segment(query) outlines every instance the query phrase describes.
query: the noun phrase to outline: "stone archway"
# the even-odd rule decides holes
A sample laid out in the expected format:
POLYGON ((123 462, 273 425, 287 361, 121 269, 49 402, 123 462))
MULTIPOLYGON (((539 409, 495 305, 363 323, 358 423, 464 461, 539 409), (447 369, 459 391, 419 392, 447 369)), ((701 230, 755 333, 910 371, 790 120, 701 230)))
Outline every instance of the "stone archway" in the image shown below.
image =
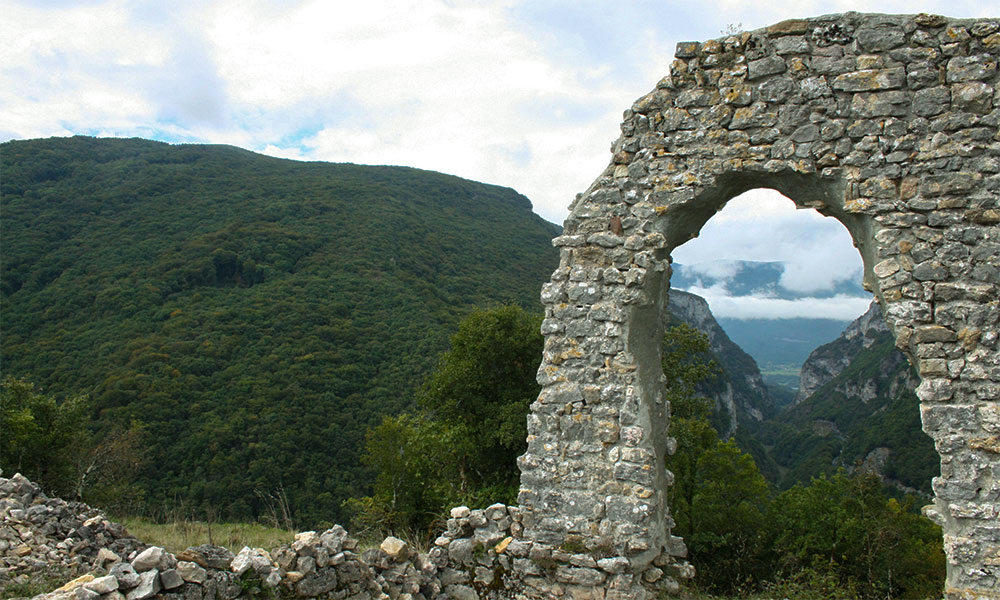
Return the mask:
MULTIPOLYGON (((520 458, 522 538, 532 542, 532 557, 561 561, 559 548, 582 546, 605 558, 605 598, 642 597, 656 589, 676 589, 676 579, 688 574, 682 541, 670 534, 672 524, 665 498, 670 476, 663 468, 663 455, 671 449, 659 362, 660 318, 668 300, 670 251, 691 238, 732 196, 755 187, 773 187, 794 201, 837 218, 848 228, 864 260, 866 285, 875 293, 899 346, 919 370, 922 423, 941 455, 941 476, 934 479, 935 503, 926 512, 944 528, 949 598, 1000 598, 1000 326, 1000 76, 1000 19, 957 20, 931 15, 890 16, 849 13, 780 23, 764 29, 700 43, 679 43, 670 74, 626 112, 608 169, 573 204, 562 235, 553 242, 561 249, 561 263, 543 289, 545 350, 538 377, 543 388, 528 420, 529 450, 520 458)), ((561 577, 573 582, 573 564, 567 564, 561 577)))

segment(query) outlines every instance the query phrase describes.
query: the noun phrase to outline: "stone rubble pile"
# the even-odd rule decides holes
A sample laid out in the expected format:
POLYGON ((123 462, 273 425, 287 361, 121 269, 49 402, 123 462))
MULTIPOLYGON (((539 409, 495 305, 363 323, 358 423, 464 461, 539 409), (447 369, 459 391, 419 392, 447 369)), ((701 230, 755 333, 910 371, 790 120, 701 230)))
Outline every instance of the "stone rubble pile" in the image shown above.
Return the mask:
MULTIPOLYGON (((55 571, 75 578, 53 591, 36 596, 34 600, 234 600, 240 598, 326 598, 337 600, 488 600, 566 597, 581 600, 615 598, 614 589, 626 590, 633 580, 626 557, 608 557, 569 547, 553 549, 514 537, 523 531, 520 508, 496 504, 485 509, 453 508, 445 530, 427 552, 414 551, 405 541, 389 536, 376 548, 363 549, 339 524, 324 532, 307 531, 296 534, 293 542, 270 550, 244 547, 237 555, 222 547, 203 545, 174 554, 160 547, 145 545, 88 505, 47 498, 37 486, 18 474, 10 479, 0 478, 0 513, 4 568, 0 591, 12 583, 23 583, 34 574, 52 575, 55 571)), ((646 581, 671 580, 655 566, 642 575, 646 581)))
POLYGON ((9 478, 0 478, 0 589, 13 584, 27 584, 57 575, 72 577, 96 569, 146 547, 140 541, 129 535, 121 525, 109 521, 102 512, 80 503, 47 497, 38 486, 19 474, 9 478))

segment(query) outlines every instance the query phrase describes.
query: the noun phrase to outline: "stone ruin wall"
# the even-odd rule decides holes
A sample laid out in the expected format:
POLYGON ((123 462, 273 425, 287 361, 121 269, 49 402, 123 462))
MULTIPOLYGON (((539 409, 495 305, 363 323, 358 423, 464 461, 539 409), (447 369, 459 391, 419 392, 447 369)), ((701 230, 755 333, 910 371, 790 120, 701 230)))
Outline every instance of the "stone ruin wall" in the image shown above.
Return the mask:
POLYGON ((568 545, 585 547, 591 554, 627 558, 629 569, 604 583, 607 598, 650 598, 657 588, 676 589, 677 578, 689 573, 682 541, 670 534, 673 523, 664 497, 672 475, 664 470, 663 455, 673 450, 658 358, 673 249, 694 237, 707 220, 735 195, 757 187, 775 188, 803 208, 814 208, 846 225, 864 261, 866 286, 873 291, 902 350, 918 369, 921 418, 941 457, 941 474, 934 480, 935 502, 924 512, 944 527, 948 598, 1000 598, 1000 360, 997 343, 1000 288, 1000 79, 1000 19, 955 20, 933 15, 871 15, 850 13, 780 23, 763 29, 700 43, 680 43, 669 75, 626 111, 610 165, 573 204, 562 235, 553 242, 561 249, 561 263, 543 289, 545 349, 538 380, 544 386, 529 418, 529 448, 520 461, 524 536, 537 554, 568 545))
POLYGON ((97 573, 46 598, 86 600, 205 600, 262 597, 437 600, 524 599, 641 600, 679 591, 679 581, 693 574, 664 498, 671 479, 662 458, 672 450, 659 356, 670 273, 670 251, 688 240, 734 195, 760 186, 777 189, 798 204, 837 218, 848 228, 864 260, 866 285, 875 293, 899 346, 918 368, 921 420, 941 456, 941 476, 934 479, 935 503, 924 511, 944 527, 948 564, 947 599, 1000 598, 1000 306, 1000 79, 1000 19, 958 20, 929 15, 892 16, 849 13, 788 22, 716 40, 679 44, 670 75, 626 111, 611 163, 590 188, 577 198, 560 237, 561 263, 543 289, 545 350, 538 376, 543 388, 528 419, 528 451, 518 460, 522 471, 519 506, 453 510, 446 530, 427 553, 413 552, 391 539, 361 554, 342 528, 299 534, 294 542, 269 552, 248 548, 236 555, 209 547, 174 555, 146 547, 101 516, 81 516, 60 500, 47 499, 24 478, 0 479, 0 541, 8 570, 70 556, 85 557, 77 566, 97 573))

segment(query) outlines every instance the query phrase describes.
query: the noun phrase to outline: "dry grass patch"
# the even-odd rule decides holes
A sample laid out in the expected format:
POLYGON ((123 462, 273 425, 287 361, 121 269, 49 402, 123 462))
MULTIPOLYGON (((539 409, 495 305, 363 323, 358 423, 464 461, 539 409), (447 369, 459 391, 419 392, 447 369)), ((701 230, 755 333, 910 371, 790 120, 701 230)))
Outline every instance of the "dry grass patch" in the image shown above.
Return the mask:
POLYGON ((205 544, 212 544, 225 547, 236 553, 244 546, 257 547, 268 549, 293 542, 295 532, 254 523, 211 523, 184 520, 160 524, 146 518, 125 518, 120 521, 132 535, 146 543, 162 547, 173 553, 179 552, 189 547, 205 544))

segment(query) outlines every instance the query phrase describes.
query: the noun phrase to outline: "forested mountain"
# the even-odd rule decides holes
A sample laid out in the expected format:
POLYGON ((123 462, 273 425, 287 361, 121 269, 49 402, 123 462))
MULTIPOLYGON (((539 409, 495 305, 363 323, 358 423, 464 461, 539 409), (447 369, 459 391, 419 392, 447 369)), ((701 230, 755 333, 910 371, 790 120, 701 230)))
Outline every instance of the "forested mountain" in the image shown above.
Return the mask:
POLYGON ((868 312, 857 319, 835 340, 816 349, 803 366, 800 386, 795 405, 779 413, 761 433, 762 441, 772 447, 771 455, 783 470, 782 487, 805 482, 822 472, 833 473, 838 467, 853 468, 860 467, 877 473, 886 481, 904 489, 930 493, 931 478, 937 474, 939 461, 931 439, 921 430, 919 407, 914 390, 919 380, 908 361, 896 347, 878 306, 873 303, 868 312))
MULTIPOLYGON (((147 509, 213 510, 215 518, 255 518, 285 500, 300 527, 344 520, 343 501, 366 494, 371 475, 358 460, 366 432, 388 415, 412 408, 414 393, 432 369, 461 318, 474 308, 509 302, 539 312, 538 291, 558 261, 550 240, 559 230, 532 213, 529 201, 512 190, 415 169, 287 161, 224 146, 172 145, 149 141, 76 137, 0 144, 2 375, 28 379, 56 397, 88 394, 98 435, 141 421, 147 434, 140 481, 147 509)), ((718 402, 717 427, 751 453, 768 479, 786 485, 865 460, 905 486, 926 490, 937 466, 932 444, 920 431, 911 370, 872 316, 807 361, 803 385, 810 393, 791 409, 778 412, 752 359, 730 340, 700 299, 671 291, 674 315, 706 332, 724 374, 700 390, 718 402), (822 369, 823 356, 839 358, 835 369, 822 369)), ((756 275, 773 276, 774 268, 758 266, 756 275)))
POLYGON ((714 402, 713 424, 723 439, 733 437, 744 451, 750 453, 767 479, 783 489, 825 473, 832 474, 839 468, 858 468, 877 473, 884 481, 906 491, 930 492, 931 478, 938 473, 938 458, 931 440, 921 430, 918 403, 914 391, 919 379, 896 345, 876 303, 833 340, 813 350, 801 370, 798 396, 789 399, 789 407, 776 406, 753 359, 729 338, 725 329, 715 320, 704 298, 674 289, 670 290, 670 310, 676 318, 707 334, 713 359, 719 364, 722 372, 698 385, 698 392, 714 402))
POLYGON ((771 481, 779 479, 779 469, 758 439, 760 427, 766 427, 766 420, 774 416, 776 410, 769 391, 753 358, 729 338, 726 332, 712 314, 706 300, 694 294, 671 288, 668 308, 674 318, 695 328, 707 336, 711 357, 719 366, 719 373, 698 384, 697 392, 713 401, 712 424, 722 439, 734 438, 742 449, 752 455, 762 473, 771 481))
POLYGON ((145 424, 150 452, 141 477, 149 506, 181 507, 194 512, 213 506, 219 519, 259 516, 270 498, 285 495, 301 525, 342 519, 342 501, 359 494, 367 477, 357 457, 366 429, 408 406, 462 316, 474 308, 508 301, 538 311, 538 291, 558 261, 550 240, 559 229, 531 212, 530 201, 512 190, 411 168, 299 162, 272 158, 227 146, 173 145, 143 140, 76 137, 8 142, 0 145, 2 210, 2 358, 4 375, 27 378, 54 395, 90 394, 98 429, 138 421, 145 424))
POLYGON ((761 421, 774 412, 769 394, 754 359, 739 346, 731 340, 712 314, 706 300, 694 294, 671 288, 668 309, 674 316, 704 333, 708 338, 712 353, 723 371, 721 376, 706 384, 701 391, 714 399, 726 421, 715 425, 722 436, 727 437, 739 429, 740 424, 748 420, 761 421))

